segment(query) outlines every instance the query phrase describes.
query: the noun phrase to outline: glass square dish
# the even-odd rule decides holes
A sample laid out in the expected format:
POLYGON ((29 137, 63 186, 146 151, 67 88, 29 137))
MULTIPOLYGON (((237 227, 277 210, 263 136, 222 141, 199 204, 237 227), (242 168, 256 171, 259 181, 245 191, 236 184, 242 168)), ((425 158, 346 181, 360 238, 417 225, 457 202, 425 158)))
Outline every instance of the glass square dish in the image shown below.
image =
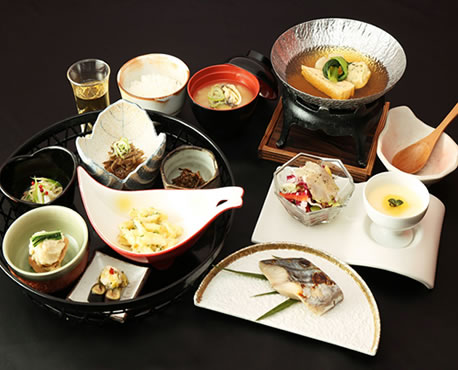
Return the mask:
POLYGON ((299 153, 280 167, 274 173, 274 181, 275 193, 281 203, 289 214, 306 226, 311 226, 323 223, 329 223, 336 217, 347 204, 353 193, 355 186, 351 175, 339 159, 325 158, 303 153, 299 153), (283 184, 286 183, 288 176, 293 174, 294 170, 305 165, 309 160, 322 166, 327 165, 331 171, 334 180, 339 189, 337 199, 340 205, 309 212, 306 212, 280 195, 280 190, 283 184))

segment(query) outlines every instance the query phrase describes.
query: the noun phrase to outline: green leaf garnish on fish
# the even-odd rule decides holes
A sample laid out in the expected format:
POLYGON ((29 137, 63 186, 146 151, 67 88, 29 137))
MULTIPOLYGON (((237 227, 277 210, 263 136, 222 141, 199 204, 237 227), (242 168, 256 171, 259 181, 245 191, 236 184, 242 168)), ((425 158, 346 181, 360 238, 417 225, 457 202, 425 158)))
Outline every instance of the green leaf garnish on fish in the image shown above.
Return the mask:
POLYGON ((299 302, 300 301, 290 298, 289 298, 278 305, 264 314, 257 318, 256 321, 258 321, 262 320, 279 312, 280 312, 294 304, 299 302))
MULTIPOLYGON (((277 313, 289 307, 295 303, 300 301, 290 298, 275 307, 256 319, 256 321, 259 321, 277 313)), ((255 273, 235 270, 227 268, 223 268, 218 266, 215 266, 217 269, 226 271, 244 276, 258 279, 263 280, 268 280, 264 274, 255 273)), ((257 297, 269 295, 279 294, 278 291, 272 291, 268 292, 262 293, 252 296, 257 297)), ((275 258, 281 258, 279 257, 274 257, 275 258)))
POLYGON ((267 279, 263 274, 247 272, 234 270, 226 268, 219 268, 222 270, 238 274, 245 276, 259 279, 263 280, 267 280, 267 279))
POLYGON ((280 294, 276 291, 272 291, 268 292, 257 294, 251 297, 258 297, 270 295, 280 294))

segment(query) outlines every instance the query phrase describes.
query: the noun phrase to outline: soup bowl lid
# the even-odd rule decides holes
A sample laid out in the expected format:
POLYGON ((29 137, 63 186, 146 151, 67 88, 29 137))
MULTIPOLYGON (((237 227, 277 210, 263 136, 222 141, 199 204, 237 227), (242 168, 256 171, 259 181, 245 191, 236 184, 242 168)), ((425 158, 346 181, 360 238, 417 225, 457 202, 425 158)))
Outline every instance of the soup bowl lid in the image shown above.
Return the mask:
POLYGON ((254 50, 249 50, 246 56, 235 56, 229 59, 227 63, 235 65, 246 70, 252 74, 258 79, 260 86, 260 90, 259 95, 266 99, 273 100, 277 98, 278 94, 278 84, 273 72, 272 65, 270 59, 261 53, 254 50))

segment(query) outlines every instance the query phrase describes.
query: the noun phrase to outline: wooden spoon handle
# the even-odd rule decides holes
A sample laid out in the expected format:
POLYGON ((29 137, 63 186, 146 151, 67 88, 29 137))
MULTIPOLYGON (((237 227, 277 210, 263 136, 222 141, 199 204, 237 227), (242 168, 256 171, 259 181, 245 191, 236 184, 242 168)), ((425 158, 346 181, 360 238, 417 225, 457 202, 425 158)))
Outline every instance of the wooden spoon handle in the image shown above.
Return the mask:
POLYGON ((458 113, 458 102, 454 107, 448 114, 435 130, 430 133, 427 138, 429 143, 430 142, 433 146, 441 134, 445 129, 456 117, 458 113))

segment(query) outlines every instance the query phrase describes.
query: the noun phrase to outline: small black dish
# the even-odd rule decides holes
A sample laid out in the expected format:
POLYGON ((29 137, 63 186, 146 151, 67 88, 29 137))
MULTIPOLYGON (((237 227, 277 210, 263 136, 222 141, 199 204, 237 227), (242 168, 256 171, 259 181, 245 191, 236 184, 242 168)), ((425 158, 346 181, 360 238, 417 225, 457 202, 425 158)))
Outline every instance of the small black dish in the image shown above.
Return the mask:
POLYGON ((31 209, 50 204, 69 206, 73 204, 75 187, 76 171, 78 161, 76 156, 71 152, 65 148, 58 146, 50 146, 41 149, 30 155, 23 155, 12 157, 4 164, 0 170, 0 189, 10 201, 16 216, 20 215, 31 209), (54 200, 45 204, 40 204, 27 201, 21 200, 24 192, 29 187, 33 177, 45 177, 56 180, 62 185, 63 189, 62 193, 54 200))

